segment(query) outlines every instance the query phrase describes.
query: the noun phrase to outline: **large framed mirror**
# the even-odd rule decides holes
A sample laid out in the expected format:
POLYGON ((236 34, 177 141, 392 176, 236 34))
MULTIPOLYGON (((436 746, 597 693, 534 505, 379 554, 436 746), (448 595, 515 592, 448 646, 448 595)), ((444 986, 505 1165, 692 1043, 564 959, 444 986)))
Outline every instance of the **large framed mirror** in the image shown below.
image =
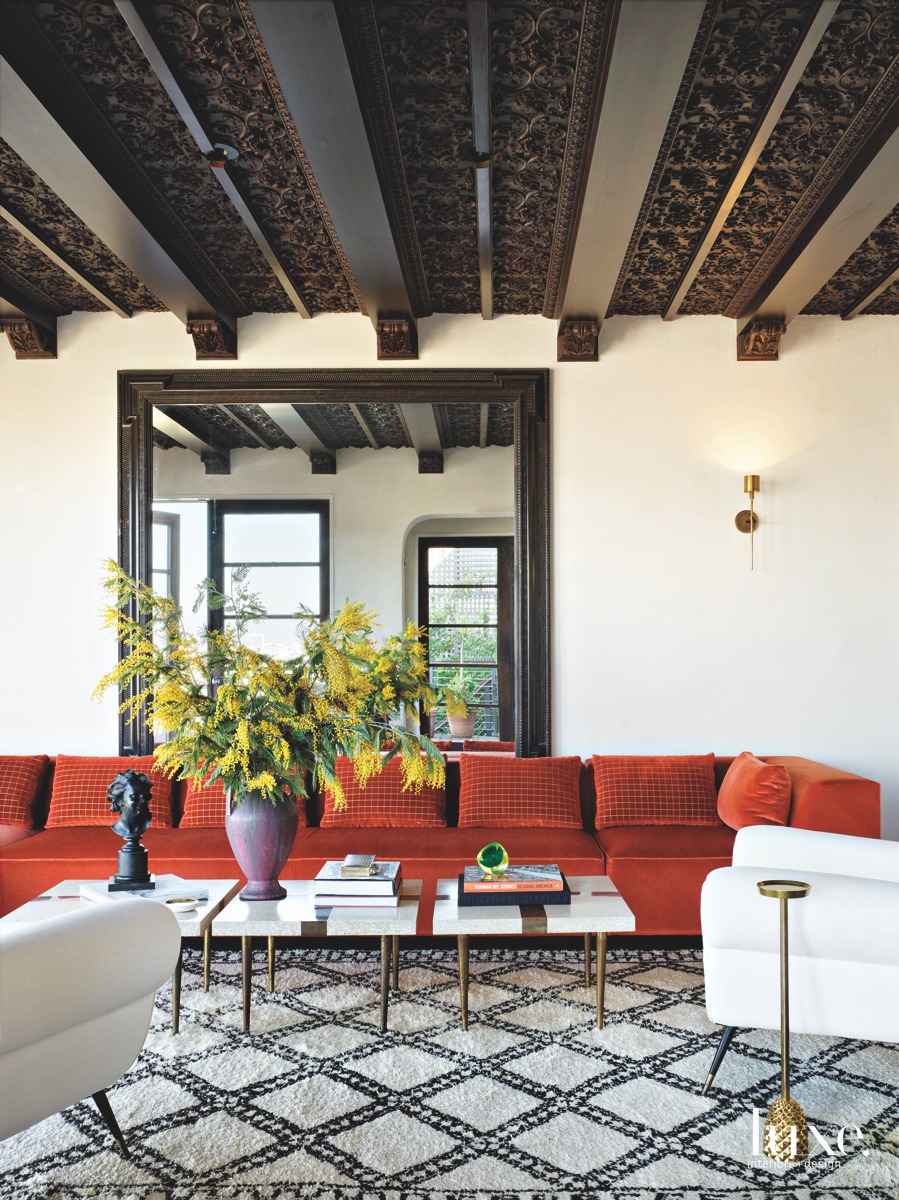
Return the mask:
MULTIPOLYGON (((227 550, 228 527, 236 545, 251 545, 261 573, 269 572, 273 597, 289 583, 339 604, 346 598, 361 600, 382 614, 385 634, 402 619, 419 620, 421 544, 481 545, 487 537, 512 543, 510 662, 494 674, 511 688, 511 705, 495 733, 513 733, 517 755, 527 757, 551 754, 550 635, 550 403, 548 370, 431 370, 413 369, 353 370, 180 370, 124 371, 118 374, 119 563, 134 578, 170 589, 181 587, 180 601, 191 609, 189 545, 209 542, 211 561, 226 571, 230 553, 245 562, 249 551, 227 550), (285 556, 265 547, 285 544, 277 535, 291 521, 314 532, 296 535, 314 548, 285 556), (260 539, 250 518, 263 509, 275 523, 260 539)), ((150 753, 154 738, 143 717, 120 717, 120 752, 150 753)), ((476 660, 468 671, 481 682, 492 673, 476 660)), ((493 700, 483 706, 485 715, 501 709, 493 700)))

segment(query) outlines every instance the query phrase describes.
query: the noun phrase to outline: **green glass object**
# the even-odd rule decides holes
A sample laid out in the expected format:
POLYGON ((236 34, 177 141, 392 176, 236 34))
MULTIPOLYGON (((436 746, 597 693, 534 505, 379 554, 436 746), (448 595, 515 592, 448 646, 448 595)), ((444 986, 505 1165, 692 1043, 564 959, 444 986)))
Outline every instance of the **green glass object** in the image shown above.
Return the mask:
POLYGON ((488 844, 479 851, 476 861, 484 873, 485 878, 492 878, 502 874, 509 865, 508 853, 501 844, 494 842, 488 844))

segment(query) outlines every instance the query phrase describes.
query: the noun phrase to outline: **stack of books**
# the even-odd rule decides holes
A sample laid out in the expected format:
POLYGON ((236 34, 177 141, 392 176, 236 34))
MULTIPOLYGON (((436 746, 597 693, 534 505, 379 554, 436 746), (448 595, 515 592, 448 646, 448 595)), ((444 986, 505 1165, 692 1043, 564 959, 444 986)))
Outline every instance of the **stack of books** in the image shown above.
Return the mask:
POLYGON ((524 864, 509 867, 499 875, 487 877, 479 866, 468 866, 458 878, 458 906, 493 905, 539 905, 571 903, 571 892, 564 875, 556 864, 524 864))
POLYGON ((402 886, 401 864, 397 862, 372 862, 363 873, 361 869, 345 871, 341 860, 328 860, 316 876, 313 900, 316 908, 324 908, 348 906, 359 907, 398 907, 402 886))

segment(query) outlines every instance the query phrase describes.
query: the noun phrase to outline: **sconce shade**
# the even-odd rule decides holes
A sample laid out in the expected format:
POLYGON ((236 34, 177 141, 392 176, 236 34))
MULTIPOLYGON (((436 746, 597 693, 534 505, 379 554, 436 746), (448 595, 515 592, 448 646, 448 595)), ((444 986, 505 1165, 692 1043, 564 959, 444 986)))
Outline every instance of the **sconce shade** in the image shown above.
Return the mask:
POLYGON ((752 495, 760 491, 760 475, 744 475, 744 492, 752 495))

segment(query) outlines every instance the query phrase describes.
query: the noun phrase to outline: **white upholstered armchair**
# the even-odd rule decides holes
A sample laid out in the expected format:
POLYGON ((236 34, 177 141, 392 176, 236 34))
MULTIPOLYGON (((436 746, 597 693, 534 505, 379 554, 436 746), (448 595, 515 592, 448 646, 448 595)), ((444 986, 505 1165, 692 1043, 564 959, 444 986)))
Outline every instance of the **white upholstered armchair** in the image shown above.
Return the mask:
POLYGON ((899 843, 778 826, 751 826, 737 832, 731 867, 711 871, 702 888, 701 905, 706 1002, 709 1019, 725 1027, 702 1093, 708 1092, 736 1028, 780 1028, 779 943, 779 905, 759 893, 756 884, 766 878, 798 879, 811 884, 809 895, 789 905, 789 1006, 791 1031, 899 1043, 899 843))
POLYGON ((180 927, 174 914, 155 901, 132 899, 90 907, 35 922, 0 924, 0 1140, 7 1137, 91 1095, 124 1154, 128 1153, 105 1092, 133 1063, 144 1043, 152 1015, 155 990, 171 976, 180 949, 180 927))

